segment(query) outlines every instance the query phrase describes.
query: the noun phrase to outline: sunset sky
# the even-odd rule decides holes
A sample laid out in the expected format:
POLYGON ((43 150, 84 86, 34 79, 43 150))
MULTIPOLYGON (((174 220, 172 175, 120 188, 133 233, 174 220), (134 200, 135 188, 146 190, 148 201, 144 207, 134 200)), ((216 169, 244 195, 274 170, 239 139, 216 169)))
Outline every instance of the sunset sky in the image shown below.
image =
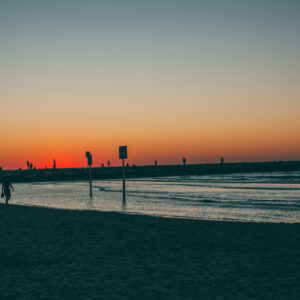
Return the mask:
POLYGON ((93 154, 94 166, 111 161, 112 165, 119 165, 118 145, 128 145, 129 164, 152 164, 156 158, 160 164, 180 163, 183 156, 187 158, 187 163, 217 162, 222 154, 227 162, 246 161, 300 160, 300 0, 254 0, 250 1, 232 0, 180 0, 112 0, 102 1, 98 0, 0 1, 0 89, 1 113, 0 124, 1 132, 0 165, 5 169, 26 168, 26 160, 32 161, 38 168, 51 167, 53 157, 57 162, 57 167, 74 167, 86 165, 85 151, 89 150, 93 154))

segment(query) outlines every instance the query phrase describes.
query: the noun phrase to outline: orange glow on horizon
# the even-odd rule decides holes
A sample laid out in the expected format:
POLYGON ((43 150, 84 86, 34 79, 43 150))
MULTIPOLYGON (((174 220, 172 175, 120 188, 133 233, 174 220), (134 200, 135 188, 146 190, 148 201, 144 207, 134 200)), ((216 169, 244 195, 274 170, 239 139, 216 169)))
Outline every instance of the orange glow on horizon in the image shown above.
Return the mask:
POLYGON ((159 164, 181 164, 182 157, 187 157, 187 163, 210 163, 219 162, 220 156, 225 156, 225 162, 252 161, 289 160, 300 160, 300 141, 294 138, 296 132, 292 132, 288 135, 276 132, 273 136, 261 130, 260 135, 255 132, 243 129, 234 131, 224 131, 221 135, 213 131, 203 134, 190 132, 189 134, 171 132, 168 134, 162 130, 160 134, 156 133, 142 135, 137 133, 131 136, 127 134, 123 139, 119 136, 103 141, 91 136, 87 138, 59 137, 55 140, 53 136, 43 140, 39 139, 35 140, 23 141, 22 148, 18 147, 17 141, 12 141, 0 150, 0 165, 4 169, 15 169, 20 168, 25 169, 27 159, 38 168, 52 168, 52 159, 56 160, 57 168, 63 168, 86 167, 85 151, 90 151, 93 155, 93 166, 107 165, 109 159, 112 166, 119 166, 120 162, 118 158, 118 146, 122 144, 128 144, 128 163, 138 165, 152 164, 157 159, 159 164))

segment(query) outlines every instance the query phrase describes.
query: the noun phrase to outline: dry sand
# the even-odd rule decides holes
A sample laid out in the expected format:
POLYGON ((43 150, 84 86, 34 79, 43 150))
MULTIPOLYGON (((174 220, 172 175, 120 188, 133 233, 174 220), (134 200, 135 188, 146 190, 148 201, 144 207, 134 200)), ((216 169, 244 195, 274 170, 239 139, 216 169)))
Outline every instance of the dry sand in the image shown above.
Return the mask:
POLYGON ((43 208, 0 205, 0 299, 168 299, 300 299, 300 224, 277 224, 222 222, 171 219, 113 213, 59 210, 43 208))

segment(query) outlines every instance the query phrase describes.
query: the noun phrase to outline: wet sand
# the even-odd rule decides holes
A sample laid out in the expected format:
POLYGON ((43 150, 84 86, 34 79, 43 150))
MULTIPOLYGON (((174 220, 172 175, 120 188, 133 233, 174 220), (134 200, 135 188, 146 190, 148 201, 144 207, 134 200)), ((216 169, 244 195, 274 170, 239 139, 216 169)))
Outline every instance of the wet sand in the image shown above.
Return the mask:
POLYGON ((0 205, 0 299, 197 299, 300 299, 300 224, 278 224, 223 222, 171 219, 113 213, 61 210, 44 208, 0 205))

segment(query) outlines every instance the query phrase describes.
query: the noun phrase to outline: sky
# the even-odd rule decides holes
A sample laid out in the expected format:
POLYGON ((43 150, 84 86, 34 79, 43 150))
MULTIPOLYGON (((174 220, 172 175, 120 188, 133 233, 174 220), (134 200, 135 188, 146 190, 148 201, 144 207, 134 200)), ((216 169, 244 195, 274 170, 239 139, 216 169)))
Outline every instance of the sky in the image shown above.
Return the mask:
POLYGON ((156 160, 161 164, 178 164, 184 156, 188 163, 199 163, 218 162, 223 155, 226 162, 286 160, 300 160, 300 0, 254 0, 250 1, 234 0, 159 0, 114 0, 104 1, 98 0, 6 1, 0 0, 0 97, 1 111, 0 124, 1 132, 0 165, 4 169, 25 168, 27 159, 38 168, 51 167, 53 158, 57 160, 57 167, 81 167, 86 165, 85 151, 91 151, 95 167, 110 160, 112 165, 121 165, 118 156, 118 145, 128 145, 128 163, 137 165, 152 164, 156 160))

